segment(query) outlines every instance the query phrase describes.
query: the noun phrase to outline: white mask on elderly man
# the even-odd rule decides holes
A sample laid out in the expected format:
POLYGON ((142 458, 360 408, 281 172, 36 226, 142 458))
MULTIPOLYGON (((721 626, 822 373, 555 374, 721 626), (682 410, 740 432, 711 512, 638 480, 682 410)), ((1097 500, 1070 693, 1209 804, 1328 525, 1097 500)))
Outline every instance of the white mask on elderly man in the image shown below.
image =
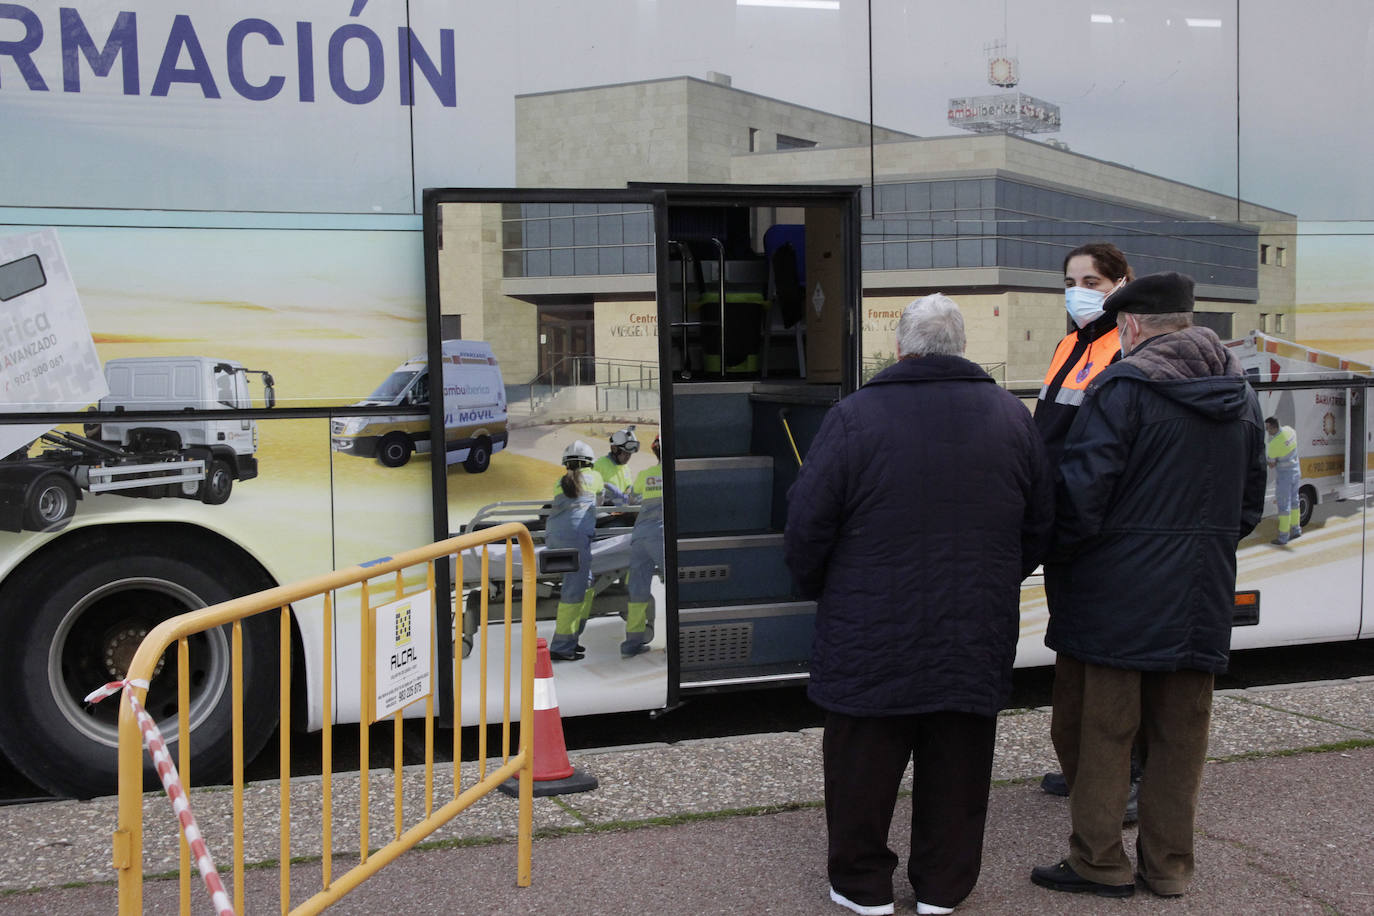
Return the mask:
POLYGON ((1092 321, 1104 313, 1103 304, 1106 296, 1104 292, 1085 287, 1075 286, 1065 289, 1065 303, 1068 314, 1079 328, 1085 327, 1092 321))

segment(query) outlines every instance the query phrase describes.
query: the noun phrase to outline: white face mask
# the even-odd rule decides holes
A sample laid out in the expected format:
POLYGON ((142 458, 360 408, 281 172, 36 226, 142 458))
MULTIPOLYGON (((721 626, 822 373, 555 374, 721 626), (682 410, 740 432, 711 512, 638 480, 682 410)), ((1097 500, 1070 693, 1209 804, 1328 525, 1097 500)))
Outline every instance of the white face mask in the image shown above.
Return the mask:
POLYGON ((1093 320, 1103 314, 1103 303, 1106 297, 1104 292, 1083 287, 1074 286, 1065 289, 1065 302, 1068 313, 1078 327, 1084 327, 1093 320))

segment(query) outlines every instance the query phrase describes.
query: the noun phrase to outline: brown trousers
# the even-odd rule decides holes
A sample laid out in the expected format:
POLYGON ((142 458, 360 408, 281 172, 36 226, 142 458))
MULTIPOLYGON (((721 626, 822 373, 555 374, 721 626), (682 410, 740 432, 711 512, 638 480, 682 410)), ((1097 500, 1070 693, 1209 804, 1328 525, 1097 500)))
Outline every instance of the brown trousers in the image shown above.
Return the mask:
POLYGON ((1137 871, 1158 893, 1184 893, 1194 870, 1194 821, 1208 739, 1214 675, 1198 671, 1153 672, 1118 669, 1087 663, 1061 654, 1057 656, 1053 698, 1052 739, 1070 790, 1071 835, 1068 864, 1080 877, 1116 886, 1133 882, 1132 867, 1122 844, 1122 821, 1130 790, 1130 756, 1138 733, 1144 761, 1138 803, 1137 871))

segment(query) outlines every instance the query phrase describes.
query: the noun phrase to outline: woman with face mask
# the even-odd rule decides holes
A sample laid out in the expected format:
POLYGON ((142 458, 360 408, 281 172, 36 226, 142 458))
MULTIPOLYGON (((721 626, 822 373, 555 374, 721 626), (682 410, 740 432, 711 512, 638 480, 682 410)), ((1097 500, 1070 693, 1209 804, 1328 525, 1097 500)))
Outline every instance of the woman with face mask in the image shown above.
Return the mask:
POLYGON ((1120 345, 1114 316, 1105 312, 1107 296, 1135 277, 1122 252, 1110 243, 1098 242, 1080 246, 1069 253, 1064 260, 1065 306, 1074 327, 1059 343, 1044 379, 1033 418, 1044 440, 1052 469, 1057 467, 1064 440, 1088 384, 1096 374, 1120 357, 1120 345))
MULTIPOLYGON (((1083 245, 1069 252, 1064 261, 1065 306, 1073 326, 1057 347, 1041 388, 1034 415, 1036 425, 1044 441, 1051 471, 1057 469, 1066 437, 1090 381, 1105 368, 1122 356, 1115 314, 1106 312, 1106 301, 1109 296, 1135 277, 1122 251, 1110 243, 1097 242, 1083 245)), ((1061 773, 1049 773, 1041 780, 1044 791, 1056 795, 1067 795, 1069 788, 1061 773)), ((1139 758, 1132 754, 1132 792, 1126 815, 1126 822, 1135 821, 1136 783, 1139 778, 1139 758)))

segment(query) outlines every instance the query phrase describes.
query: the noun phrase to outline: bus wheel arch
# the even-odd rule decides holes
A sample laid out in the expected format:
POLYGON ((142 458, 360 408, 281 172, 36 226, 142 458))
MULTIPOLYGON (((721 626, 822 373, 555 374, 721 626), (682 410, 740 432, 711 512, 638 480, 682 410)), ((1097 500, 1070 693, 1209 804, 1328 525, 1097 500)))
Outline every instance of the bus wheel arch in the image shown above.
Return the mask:
MULTIPOLYGON (((223 538, 192 526, 128 525, 82 528, 51 541, 12 572, 0 587, 0 608, 25 608, 26 613, 0 615, 0 663, 15 675, 6 716, 0 718, 0 748, 20 772, 50 793, 85 798, 117 791, 117 697, 91 706, 83 702, 84 693, 123 675, 145 633, 170 616, 272 586, 271 579, 256 561, 223 538)), ((193 765, 190 777, 201 786, 227 778, 232 757, 231 639, 228 627, 189 637, 193 765)), ((244 749, 248 760, 260 750, 277 726, 277 620, 270 613, 243 621, 244 749)), ((176 649, 170 646, 154 672, 145 705, 168 737, 169 750, 176 760, 176 649)), ((145 789, 160 784, 144 754, 145 789)))

